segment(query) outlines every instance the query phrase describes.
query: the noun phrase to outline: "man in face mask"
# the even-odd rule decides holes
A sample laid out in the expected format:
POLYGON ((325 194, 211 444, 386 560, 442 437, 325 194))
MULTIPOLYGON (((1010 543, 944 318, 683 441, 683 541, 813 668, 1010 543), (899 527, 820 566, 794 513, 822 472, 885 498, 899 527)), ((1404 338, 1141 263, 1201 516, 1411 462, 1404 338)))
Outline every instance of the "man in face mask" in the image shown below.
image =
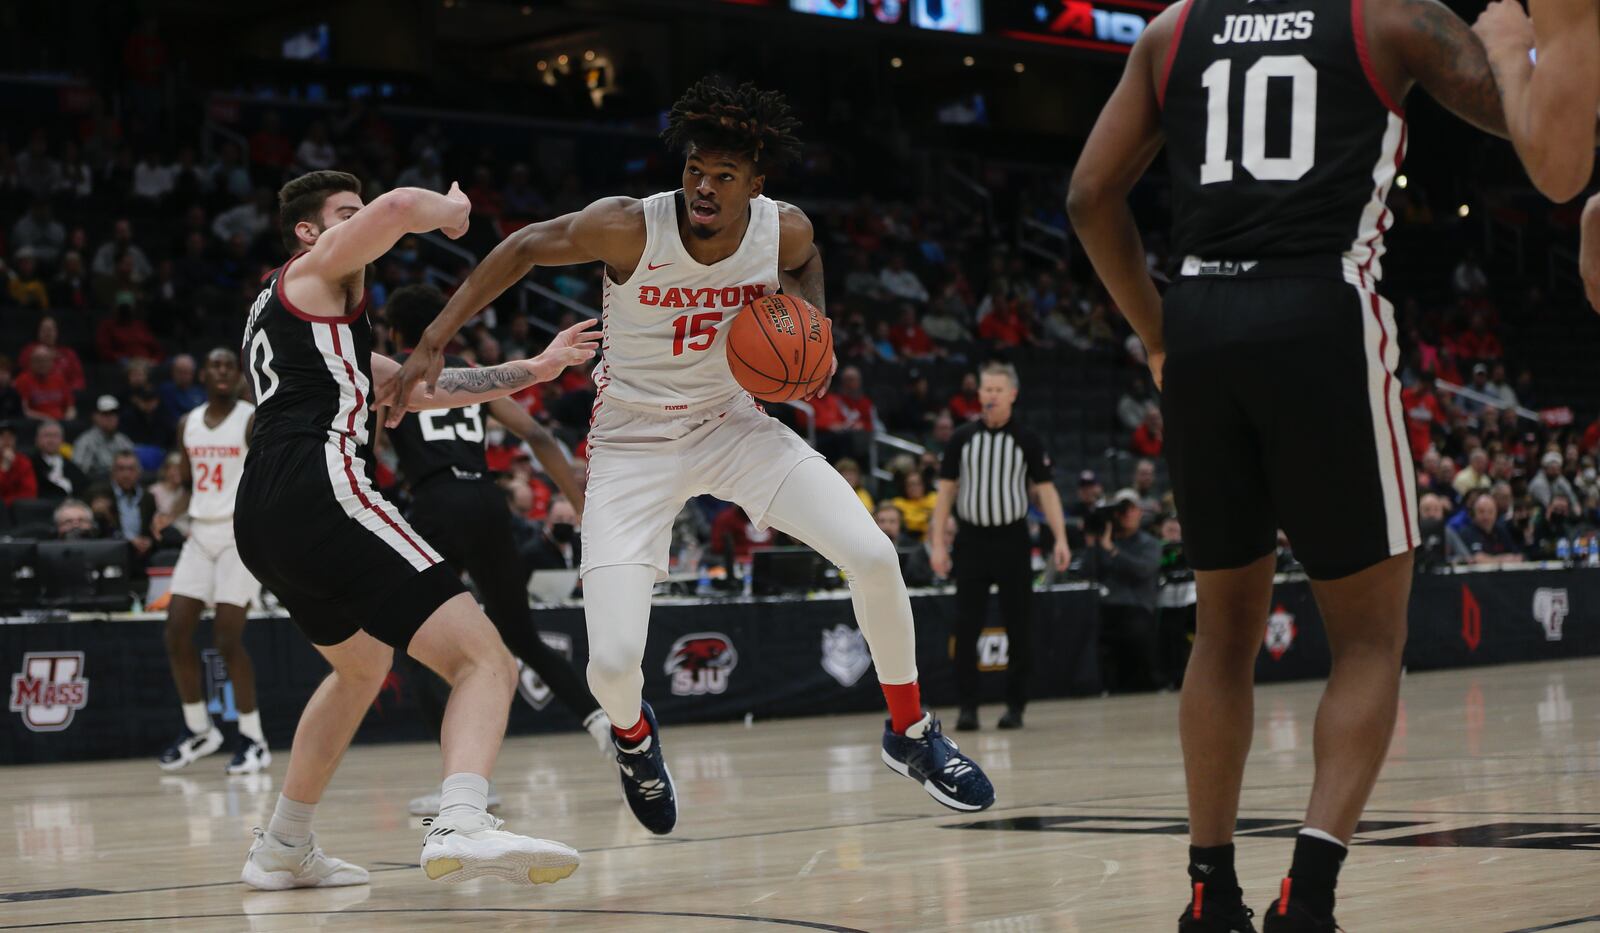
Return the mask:
POLYGON ((533 570, 554 569, 573 569, 578 567, 581 556, 581 541, 576 527, 577 519, 576 510, 565 497, 558 497, 552 500, 547 518, 542 529, 542 537, 530 554, 533 570))

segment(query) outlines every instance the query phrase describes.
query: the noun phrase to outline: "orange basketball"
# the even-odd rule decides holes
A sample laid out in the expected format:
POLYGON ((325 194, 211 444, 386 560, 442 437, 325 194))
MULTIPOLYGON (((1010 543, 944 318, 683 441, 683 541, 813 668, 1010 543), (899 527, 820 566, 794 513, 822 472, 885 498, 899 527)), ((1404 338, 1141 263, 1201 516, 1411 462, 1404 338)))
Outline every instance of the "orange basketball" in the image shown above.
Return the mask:
POLYGON ((781 294, 759 298, 743 307, 729 326, 726 347, 727 360, 735 378, 744 389, 763 401, 784 402, 799 399, 816 389, 827 376, 833 359, 831 323, 821 311, 802 299, 781 294))

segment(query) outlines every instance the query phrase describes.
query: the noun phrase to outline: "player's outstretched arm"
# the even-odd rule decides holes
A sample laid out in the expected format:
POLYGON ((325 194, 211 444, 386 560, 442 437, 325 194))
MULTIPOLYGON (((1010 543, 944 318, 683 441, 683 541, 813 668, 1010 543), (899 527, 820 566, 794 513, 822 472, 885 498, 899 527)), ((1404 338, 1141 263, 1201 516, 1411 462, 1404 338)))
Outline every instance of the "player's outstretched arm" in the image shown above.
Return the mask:
POLYGON ((519 405, 510 398, 493 400, 488 406, 489 414, 516 436, 527 442, 546 473, 553 480, 560 491, 573 505, 581 520, 584 506, 584 487, 575 476, 572 465, 559 444, 547 429, 536 421, 519 405))
MULTIPOLYGON (((433 394, 425 393, 421 385, 414 385, 407 399, 407 411, 456 408, 475 403, 487 402, 513 394, 528 386, 552 380, 568 367, 581 364, 594 357, 601 334, 592 329, 598 322, 590 318, 560 332, 543 353, 533 358, 509 362, 494 367, 445 369, 440 373, 433 394)), ((374 353, 371 358, 376 397, 381 400, 393 399, 395 385, 402 372, 402 366, 390 358, 374 353)), ((391 416, 386 423, 397 424, 399 419, 391 416)))
POLYGON ((1159 389, 1164 353, 1161 298, 1146 266, 1146 254, 1127 197, 1163 145, 1156 74, 1184 4, 1180 3, 1168 8, 1154 20, 1135 45, 1121 79, 1090 134, 1072 176, 1067 203, 1071 223, 1102 282, 1145 345, 1154 381, 1159 389))
POLYGON ((1517 0, 1495 0, 1472 26, 1484 45, 1504 102, 1506 120, 1514 146, 1535 187, 1554 201, 1565 202, 1579 195, 1593 171, 1597 113, 1600 106, 1600 7, 1592 0, 1531 0, 1532 22, 1517 0), (1529 52, 1536 46, 1538 62, 1532 62, 1529 52))
POLYGON ((1396 101, 1402 101, 1415 83, 1464 121, 1494 136, 1510 138, 1500 91, 1482 42, 1459 16, 1437 0, 1377 0, 1365 6, 1366 25, 1374 70, 1385 91, 1396 101))
POLYGON ((309 274, 330 282, 341 281, 358 272, 385 254, 403 237, 409 234, 441 230, 453 238, 465 234, 472 205, 456 183, 446 195, 419 188, 397 188, 382 195, 341 222, 322 232, 306 255, 295 265, 297 275, 309 274))
POLYGON ((391 408, 389 427, 396 426, 404 410, 399 400, 410 399, 414 387, 423 383, 425 393, 431 394, 443 368, 443 349, 465 323, 537 266, 557 266, 602 261, 613 269, 631 273, 644 249, 644 227, 637 200, 626 198, 606 198, 588 205, 583 210, 519 229, 496 246, 460 285, 437 317, 421 335, 393 387, 394 395, 381 397, 391 408))
POLYGON ((1580 271, 1588 300, 1595 311, 1600 312, 1600 193, 1588 199, 1582 215, 1580 258, 1580 271))

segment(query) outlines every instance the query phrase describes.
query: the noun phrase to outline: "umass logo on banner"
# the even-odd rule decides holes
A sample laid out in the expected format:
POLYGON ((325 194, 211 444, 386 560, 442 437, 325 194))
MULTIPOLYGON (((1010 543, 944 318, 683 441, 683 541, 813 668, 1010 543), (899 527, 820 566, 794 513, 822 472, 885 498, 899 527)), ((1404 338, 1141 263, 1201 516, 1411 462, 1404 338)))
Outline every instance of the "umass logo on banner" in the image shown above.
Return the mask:
POLYGON ((674 642, 665 661, 664 669, 671 679, 671 692, 678 696, 694 696, 725 693, 738 660, 737 652, 728 636, 718 632, 703 632, 682 636, 674 642))
POLYGON ((80 651, 59 652, 26 652, 22 659, 22 672, 12 675, 9 707, 10 711, 20 713, 27 729, 37 732, 52 732, 65 730, 72 723, 75 712, 87 706, 89 681, 82 676, 85 664, 85 653, 80 651))

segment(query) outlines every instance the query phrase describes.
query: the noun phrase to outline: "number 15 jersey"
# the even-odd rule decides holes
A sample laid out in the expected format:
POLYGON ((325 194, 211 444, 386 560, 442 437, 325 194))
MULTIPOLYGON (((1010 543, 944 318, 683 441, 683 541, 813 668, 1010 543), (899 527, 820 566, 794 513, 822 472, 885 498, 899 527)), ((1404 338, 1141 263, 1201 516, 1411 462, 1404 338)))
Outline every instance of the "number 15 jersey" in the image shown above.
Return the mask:
MULTIPOLYGON (((668 191, 643 199, 647 243, 637 267, 624 285, 613 282, 608 272, 604 280, 602 358, 594 376, 602 401, 658 413, 686 412, 723 401, 742 391, 732 374, 725 357, 725 329, 745 304, 779 290, 779 213, 777 203, 762 195, 749 201, 750 219, 741 244, 731 256, 707 266, 690 257, 678 228, 681 191, 668 191)), ((739 209, 737 204, 723 204, 725 213, 739 209)))
POLYGON ((1404 157, 1405 125, 1402 111, 1378 82, 1368 54, 1362 0, 1189 0, 1181 12, 1158 86, 1172 182, 1174 255, 1188 275, 1215 272, 1218 264, 1263 262, 1263 272, 1291 257, 1296 274, 1326 275, 1370 287, 1380 278, 1384 231, 1393 223, 1384 203, 1404 157))

